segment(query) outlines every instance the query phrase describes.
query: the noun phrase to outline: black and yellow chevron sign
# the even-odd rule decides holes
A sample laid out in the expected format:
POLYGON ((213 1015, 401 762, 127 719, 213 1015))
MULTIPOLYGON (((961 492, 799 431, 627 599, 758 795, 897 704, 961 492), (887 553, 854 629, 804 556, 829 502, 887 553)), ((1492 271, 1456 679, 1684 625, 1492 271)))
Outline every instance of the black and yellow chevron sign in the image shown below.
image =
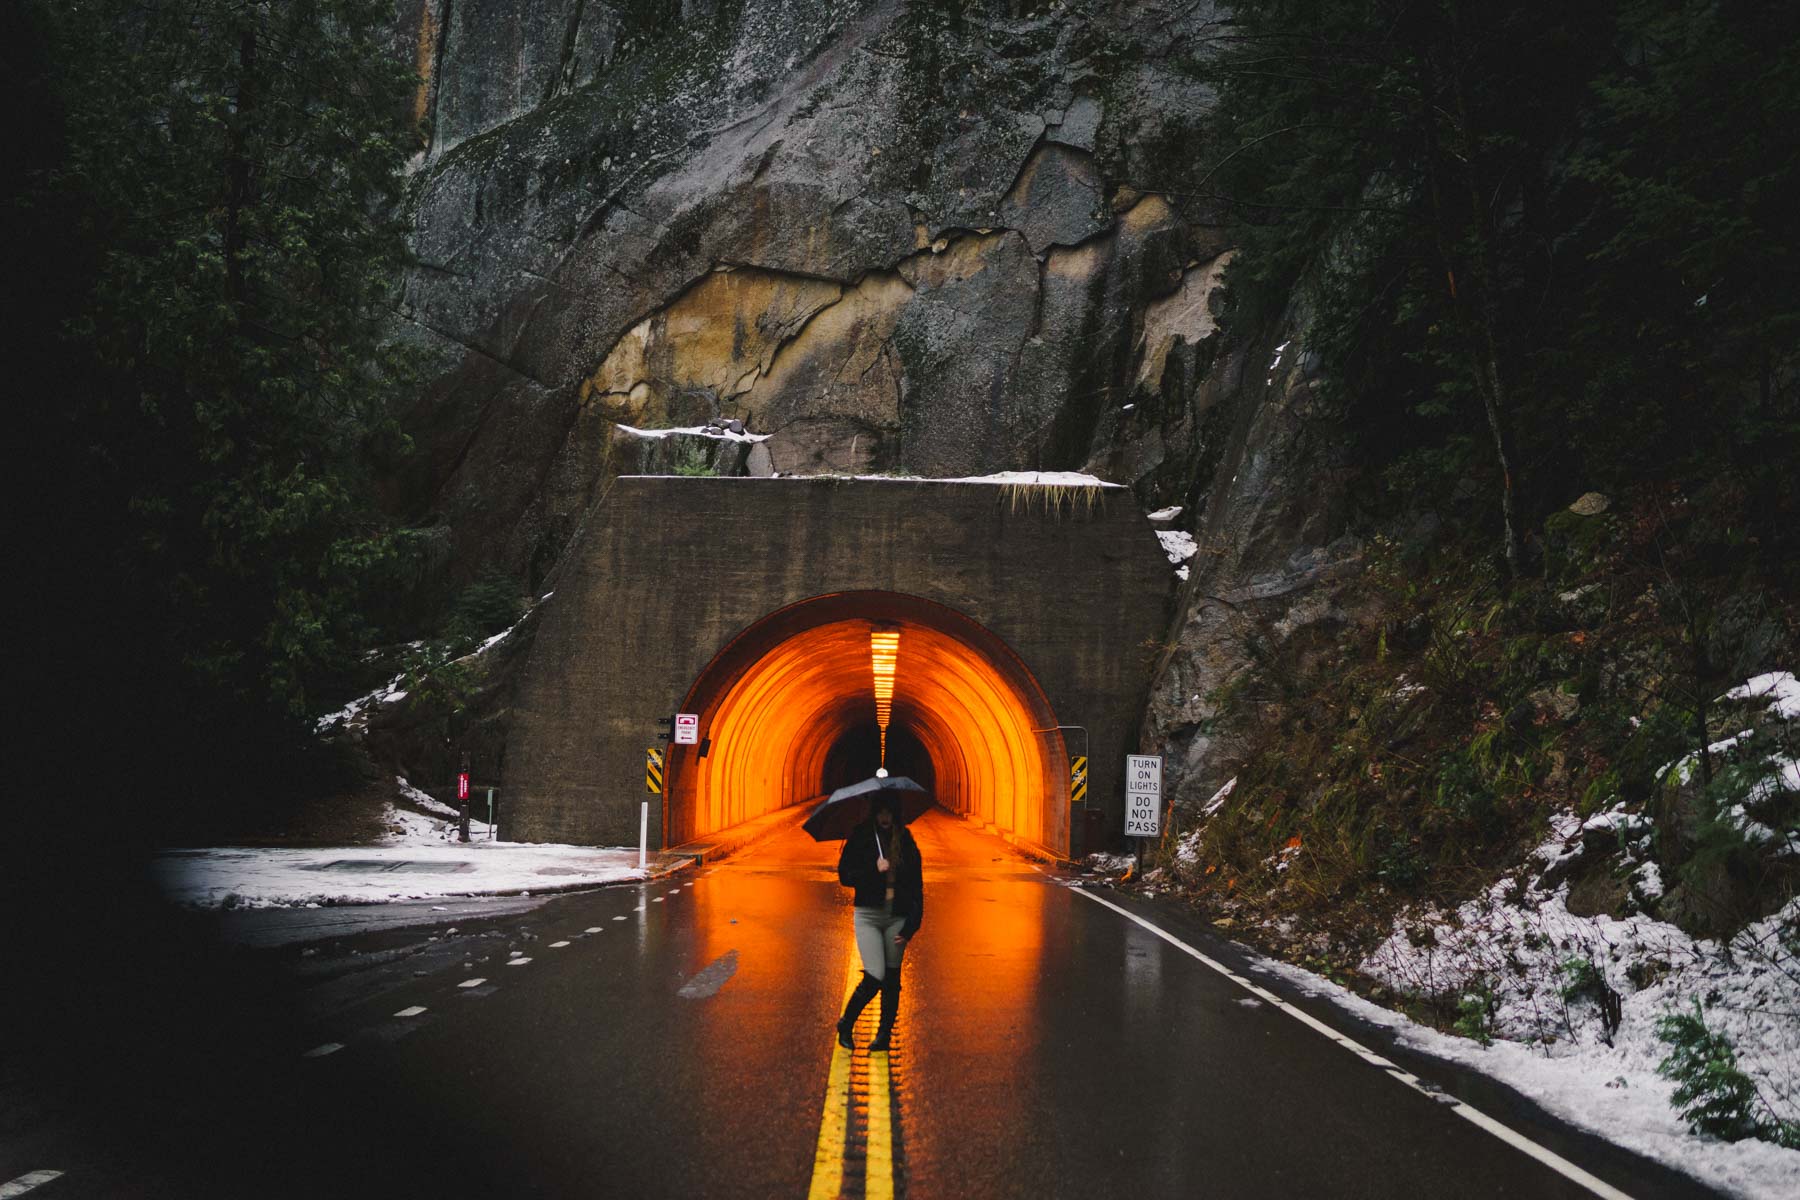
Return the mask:
POLYGON ((1070 781, 1071 802, 1084 802, 1087 789, 1087 765, 1088 761, 1086 756, 1080 756, 1071 760, 1070 781))
POLYGON ((646 750, 646 789, 651 794, 661 794, 663 790, 663 751, 653 747, 646 750))

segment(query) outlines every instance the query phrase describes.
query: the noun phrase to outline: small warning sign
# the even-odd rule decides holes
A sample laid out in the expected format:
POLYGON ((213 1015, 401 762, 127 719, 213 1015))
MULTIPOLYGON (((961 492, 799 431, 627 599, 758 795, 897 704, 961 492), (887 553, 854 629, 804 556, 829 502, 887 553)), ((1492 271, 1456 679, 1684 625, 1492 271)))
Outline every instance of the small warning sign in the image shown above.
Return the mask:
POLYGON ((1163 761, 1161 756, 1135 756, 1127 756, 1125 831, 1127 837, 1160 837, 1162 771, 1163 761))

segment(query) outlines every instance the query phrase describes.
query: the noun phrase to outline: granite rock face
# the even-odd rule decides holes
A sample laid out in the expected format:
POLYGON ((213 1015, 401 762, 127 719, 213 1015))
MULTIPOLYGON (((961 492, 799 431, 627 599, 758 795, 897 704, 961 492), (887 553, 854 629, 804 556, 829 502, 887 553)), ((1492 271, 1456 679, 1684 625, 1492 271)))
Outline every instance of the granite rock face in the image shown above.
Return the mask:
POLYGON ((400 319, 435 367, 407 423, 422 453, 390 490, 394 509, 448 541, 449 588, 497 565, 538 590, 610 479, 630 472, 900 473, 955 477, 1013 469, 1084 470, 1132 487, 1145 507, 1183 506, 1176 524, 1201 544, 1183 582, 1171 571, 1170 624, 1141 732, 1142 748, 1166 752, 1173 795, 1210 791, 1229 756, 1208 734, 1208 697, 1246 665, 1246 637, 1335 619, 1333 582, 1353 571, 1358 553, 1342 534, 1340 444, 1308 371, 1302 306, 1265 331, 1219 335, 1220 286, 1231 255, 1199 186, 1218 155, 1197 133, 1211 97, 1191 69, 1219 15, 1209 4, 1079 0, 1026 17, 977 17, 959 0, 686 0, 678 5, 596 0, 397 0, 395 34, 424 77, 414 108, 422 141, 407 200, 418 263, 406 278, 400 319), (726 445, 645 434, 733 417, 767 441, 726 445))
POLYGON ((414 109, 423 143, 407 199, 418 262, 406 281, 401 316, 436 368, 408 423, 423 452, 393 497, 410 518, 449 527, 456 579, 491 565, 539 578, 607 478, 632 458, 625 429, 690 426, 716 415, 773 436, 748 469, 788 473, 899 471, 948 477, 1016 468, 1080 469, 1105 442, 1106 418, 1169 359, 1167 330, 1145 349, 1145 314, 1216 256, 1206 211, 1171 197, 1205 167, 1193 134, 1208 97, 1190 81, 1191 54, 1214 14, 1206 5, 1080 3, 1017 19, 972 16, 962 4, 829 0, 651 5, 574 0, 481 4, 415 0, 397 4, 395 32, 424 78, 414 109))

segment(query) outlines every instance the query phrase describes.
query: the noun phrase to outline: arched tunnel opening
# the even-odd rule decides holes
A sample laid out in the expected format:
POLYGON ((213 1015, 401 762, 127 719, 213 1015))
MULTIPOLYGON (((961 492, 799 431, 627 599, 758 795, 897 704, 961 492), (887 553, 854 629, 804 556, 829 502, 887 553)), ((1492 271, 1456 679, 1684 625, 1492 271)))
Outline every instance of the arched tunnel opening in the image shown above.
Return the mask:
POLYGON ((682 710, 699 714, 704 747, 682 746, 671 758, 666 802, 667 844, 689 843, 778 810, 814 801, 838 787, 868 778, 882 765, 883 741, 876 671, 881 646, 893 647, 891 710, 885 733, 885 765, 890 774, 912 777, 942 806, 1043 849, 1068 852, 1068 756, 1049 703, 1031 671, 997 635, 948 606, 895 592, 863 591, 816 597, 778 610, 739 633, 709 664, 689 691, 682 710))

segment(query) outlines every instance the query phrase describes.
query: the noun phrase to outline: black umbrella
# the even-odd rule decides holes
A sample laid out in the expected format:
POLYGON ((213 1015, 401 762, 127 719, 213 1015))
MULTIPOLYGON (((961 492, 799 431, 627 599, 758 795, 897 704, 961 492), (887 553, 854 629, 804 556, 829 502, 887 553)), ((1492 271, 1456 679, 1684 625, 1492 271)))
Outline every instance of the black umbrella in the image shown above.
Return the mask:
POLYGON ((869 806, 861 801, 878 797, 895 804, 897 820, 902 824, 909 823, 931 806, 931 797, 921 785, 907 777, 889 776, 869 779, 837 789, 824 799, 805 820, 802 827, 817 841, 845 840, 869 813, 869 806))

